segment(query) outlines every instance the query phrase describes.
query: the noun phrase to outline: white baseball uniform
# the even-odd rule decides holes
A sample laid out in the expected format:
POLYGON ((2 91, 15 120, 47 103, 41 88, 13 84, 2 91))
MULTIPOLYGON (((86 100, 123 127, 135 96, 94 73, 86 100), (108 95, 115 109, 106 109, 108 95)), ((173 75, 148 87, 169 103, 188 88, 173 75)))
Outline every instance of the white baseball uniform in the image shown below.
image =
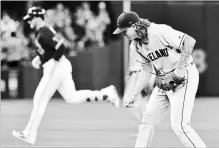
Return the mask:
MULTIPOLYGON (((173 130, 185 147, 206 147, 205 143, 201 139, 198 135, 193 129, 190 125, 191 116, 196 93, 199 81, 199 74, 194 63, 191 55, 186 67, 186 78, 188 82, 182 87, 173 92, 169 91, 167 92, 155 87, 148 102, 146 110, 143 116, 141 125, 136 142, 135 147, 149 147, 153 138, 156 124, 162 119, 169 107, 171 111, 171 126, 173 130)), ((148 29, 148 33, 149 41, 148 45, 140 45, 135 42, 137 41, 132 41, 130 48, 135 54, 133 58, 137 62, 143 64, 153 64, 155 68, 164 72, 168 72, 176 68, 176 63, 180 60, 181 54, 179 53, 186 35, 185 33, 178 31, 167 25, 163 24, 159 24, 151 23, 148 29)))
MULTIPOLYGON (((35 42, 38 48, 37 50, 43 69, 43 76, 40 81, 39 85, 38 85, 34 95, 33 102, 33 108, 30 119, 26 127, 23 132, 24 136, 29 137, 34 144, 36 137, 38 129, 46 108, 50 99, 51 99, 57 89, 67 103, 82 103, 88 101, 103 101, 105 100, 114 104, 118 107, 119 103, 119 97, 116 92, 115 86, 111 86, 100 90, 91 91, 93 90, 82 90, 76 91, 74 82, 72 78, 72 67, 70 62, 63 54, 59 49, 62 45, 62 41, 56 38, 56 32, 51 28, 46 26, 41 28, 38 32, 35 42), (54 61, 54 55, 60 56, 59 60, 54 61)), ((34 66, 37 67, 37 65, 34 66)))

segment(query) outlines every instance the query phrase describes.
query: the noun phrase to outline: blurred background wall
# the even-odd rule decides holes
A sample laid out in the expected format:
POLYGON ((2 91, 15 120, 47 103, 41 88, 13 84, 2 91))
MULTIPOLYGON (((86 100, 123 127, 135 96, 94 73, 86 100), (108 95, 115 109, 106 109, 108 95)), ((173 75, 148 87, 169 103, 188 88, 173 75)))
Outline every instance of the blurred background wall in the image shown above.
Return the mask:
MULTIPOLYGON (((32 97, 36 87, 42 75, 42 70, 36 70, 32 68, 30 62, 36 54, 34 49, 33 38, 33 34, 28 25, 21 20, 29 7, 39 5, 47 10, 47 16, 46 20, 52 25, 61 37, 65 38, 65 44, 68 48, 66 54, 72 63, 73 71, 73 76, 77 89, 100 89, 108 85, 112 84, 116 86, 121 95, 124 87, 123 65, 124 67, 123 59, 122 38, 111 34, 116 27, 116 19, 122 11, 123 1, 109 1, 105 2, 95 1, 87 2, 63 1, 22 1, 18 2, 8 1, 2 1, 1 4, 1 92, 1 98, 28 98, 32 97)), ((187 33, 192 36, 197 40, 193 54, 194 61, 200 73, 200 83, 197 96, 219 96, 219 90, 218 88, 219 82, 218 78, 219 74, 219 70, 217 65, 219 62, 218 54, 219 40, 217 35, 219 34, 219 2, 162 2, 131 1, 131 10, 136 11, 140 17, 147 18, 151 21, 157 23, 162 23, 170 25, 174 28, 183 32, 187 33)), ((59 97, 59 94, 54 95, 59 97)))

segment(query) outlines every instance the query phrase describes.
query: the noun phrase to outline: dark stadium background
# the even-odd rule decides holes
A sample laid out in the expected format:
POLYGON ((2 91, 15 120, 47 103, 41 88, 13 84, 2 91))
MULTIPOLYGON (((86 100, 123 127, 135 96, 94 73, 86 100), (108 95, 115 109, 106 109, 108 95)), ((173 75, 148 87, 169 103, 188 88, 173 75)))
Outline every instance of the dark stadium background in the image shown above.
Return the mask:
MULTIPOLYGON (((192 120, 193 125, 209 147, 219 147, 218 138, 218 126, 219 122, 218 118, 219 90, 219 70, 218 66, 219 62, 219 40, 218 36, 219 32, 219 2, 195 1, 183 1, 179 2, 175 1, 131 1, 131 10, 136 11, 140 17, 148 19, 156 23, 162 23, 170 25, 176 29, 189 34, 197 40, 193 54, 194 61, 200 73, 200 81, 194 108, 194 114, 192 120)), ((133 118, 130 112, 123 108, 118 110, 107 104, 92 104, 73 105, 66 104, 57 92, 53 98, 49 106, 42 125, 37 146, 56 146, 97 147, 104 147, 108 146, 117 147, 129 147, 133 146, 136 137, 130 135, 137 132, 138 123, 133 118)), ((70 47, 66 54, 72 64, 73 70, 73 76, 77 89, 100 89, 111 84, 115 85, 119 93, 122 97, 124 86, 124 59, 123 40, 121 36, 111 35, 116 27, 116 19, 123 10, 123 1, 104 1, 106 5, 106 9, 111 22, 107 26, 104 32, 104 46, 100 46, 95 42, 87 41, 82 49, 74 46, 70 47)), ((15 139, 11 134, 11 130, 16 129, 22 129, 28 120, 32 105, 32 97, 42 75, 42 70, 35 70, 30 63, 35 54, 33 46, 30 41, 28 45, 28 56, 19 61, 11 62, 1 59, 1 122, 0 143, 5 147, 30 147, 15 139)), ((20 27, 26 39, 31 39, 31 31, 28 25, 23 22, 22 18, 26 13, 29 6, 41 6, 47 10, 56 8, 57 4, 63 4, 65 9, 69 9, 72 16, 84 1, 1 1, 1 23, 4 14, 7 13, 11 19, 20 22, 20 27)), ((170 147, 180 147, 182 146, 171 130, 168 116, 158 128, 158 132, 153 145, 159 147, 163 146, 170 147)), ((75 19, 73 16, 71 26, 79 38, 73 41, 76 45, 85 34, 85 30, 75 25, 75 19)), ((97 16, 99 11, 98 7, 99 1, 87 1, 93 14, 97 16)), ((2 48, 1 53, 2 58, 3 54, 8 49, 2 48)), ((1 43, 3 33, 1 28, 1 43)))

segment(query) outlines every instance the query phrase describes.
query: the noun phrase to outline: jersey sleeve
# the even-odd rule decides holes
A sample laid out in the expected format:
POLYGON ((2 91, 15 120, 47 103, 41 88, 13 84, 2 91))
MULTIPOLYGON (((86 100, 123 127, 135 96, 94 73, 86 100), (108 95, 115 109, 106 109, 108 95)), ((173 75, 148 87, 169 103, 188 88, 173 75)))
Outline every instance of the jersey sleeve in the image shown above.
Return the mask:
POLYGON ((161 35, 166 42, 171 45, 176 49, 181 49, 181 48, 183 44, 183 42, 185 38, 186 34, 180 31, 174 29, 170 26, 166 25, 162 25, 161 35))
POLYGON ((141 54, 140 56, 140 52, 139 54, 136 49, 135 44, 133 41, 130 45, 129 58, 129 70, 130 72, 137 71, 141 70, 141 67, 146 64, 150 63, 150 61, 142 56, 141 54))

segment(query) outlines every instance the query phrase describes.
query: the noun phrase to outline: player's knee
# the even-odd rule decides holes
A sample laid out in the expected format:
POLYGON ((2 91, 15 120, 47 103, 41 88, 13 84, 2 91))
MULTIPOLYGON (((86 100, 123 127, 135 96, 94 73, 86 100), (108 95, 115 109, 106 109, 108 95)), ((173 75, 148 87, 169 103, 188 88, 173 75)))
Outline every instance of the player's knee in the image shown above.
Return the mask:
POLYGON ((174 132, 177 133, 182 133, 184 129, 185 131, 186 127, 187 126, 180 124, 182 123, 171 123, 171 127, 174 132))
POLYGON ((180 131, 179 129, 180 133, 182 131, 185 133, 189 133, 194 130, 192 128, 190 125, 190 123, 187 124, 183 125, 182 124, 180 131))
POLYGON ((190 123, 184 123, 178 122, 180 123, 171 123, 171 128, 172 126, 173 131, 178 133, 181 132, 190 132, 192 129, 190 125, 190 123))

